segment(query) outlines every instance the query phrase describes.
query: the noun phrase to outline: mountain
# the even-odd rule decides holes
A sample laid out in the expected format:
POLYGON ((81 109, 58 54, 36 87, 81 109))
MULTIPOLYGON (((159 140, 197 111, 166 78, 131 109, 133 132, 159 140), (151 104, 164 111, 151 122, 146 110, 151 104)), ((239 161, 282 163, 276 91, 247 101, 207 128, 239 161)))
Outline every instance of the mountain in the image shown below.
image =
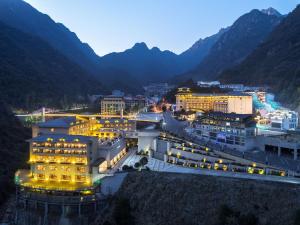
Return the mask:
POLYGON ((80 65, 85 69, 91 72, 96 73, 97 69, 97 65, 99 58, 88 44, 81 42, 77 36, 62 24, 54 22, 49 16, 42 13, 37 10, 27 3, 22 0, 0 0, 0 21, 10 26, 27 33, 31 35, 38 36, 49 44, 65 56, 80 65))
POLYGON ((32 108, 37 108, 43 106, 53 106, 55 105, 66 106, 71 102, 78 102, 88 94, 104 90, 103 85, 88 73, 75 63, 71 61, 38 37, 29 35, 14 28, 9 27, 0 22, 0 96, 13 107, 32 108))
POLYGON ((192 78, 195 80, 215 80, 221 72, 226 69, 238 64, 250 54, 266 37, 273 29, 277 25, 281 22, 282 16, 274 15, 274 11, 271 15, 267 13, 255 9, 237 19, 231 27, 225 32, 221 36, 215 44, 211 48, 209 53, 194 70, 176 77, 177 80, 185 80, 192 78))
MULTIPOLYGON (((27 168, 26 161, 28 157, 28 144, 24 141, 30 138, 30 130, 23 127, 17 119, 3 101, 0 101, 1 106, 0 109, 0 155, 1 153, 0 162, 0 187, 1 185, 0 194, 0 206, 4 203, 7 198, 10 197, 10 194, 15 192, 14 181, 13 177, 16 170, 20 168, 27 168)), ((0 216, 4 212, 0 212, 0 216)))
POLYGON ((169 51, 162 51, 156 47, 149 49, 147 45, 143 43, 136 43, 132 48, 120 53, 112 53, 101 57, 100 63, 103 68, 112 68, 117 69, 121 71, 125 71, 138 81, 140 84, 144 84, 152 82, 161 82, 166 80, 170 78, 170 76, 179 71, 182 71, 182 66, 179 62, 178 56, 174 53, 169 51))
POLYGON ((286 17, 283 20, 273 31, 269 36, 264 43, 263 43, 239 65, 223 72, 220 76, 221 81, 260 85, 269 85, 277 94, 278 99, 285 104, 290 104, 296 107, 300 105, 300 5, 295 10, 286 17))
POLYGON ((196 42, 188 49, 179 55, 180 61, 180 63, 184 64, 184 69, 187 71, 194 68, 209 54, 210 50, 212 47, 219 39, 222 35, 224 33, 229 29, 227 28, 222 28, 219 32, 211 36, 207 37, 203 39, 200 39, 196 42))

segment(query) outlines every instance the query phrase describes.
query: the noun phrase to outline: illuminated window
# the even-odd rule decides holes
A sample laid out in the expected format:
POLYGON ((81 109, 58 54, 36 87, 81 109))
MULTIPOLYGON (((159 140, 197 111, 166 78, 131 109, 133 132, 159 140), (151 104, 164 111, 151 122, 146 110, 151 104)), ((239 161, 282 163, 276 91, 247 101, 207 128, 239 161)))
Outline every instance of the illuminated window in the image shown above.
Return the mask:
POLYGON ((44 171, 45 170, 45 166, 41 165, 37 165, 36 169, 40 171, 44 171))
POLYGON ((50 180, 57 180, 57 175, 53 174, 50 174, 49 177, 50 180))
POLYGON ((49 165, 49 170, 52 171, 56 171, 57 169, 57 167, 52 165, 50 167, 49 165))
POLYGON ((86 172, 86 167, 77 167, 77 172, 84 173, 86 172))
POLYGON ((76 175, 76 181, 83 182, 86 180, 86 176, 80 175, 76 175))
POLYGON ((86 159, 84 158, 76 158, 75 161, 77 163, 86 163, 86 159))
POLYGON ((65 172, 70 172, 71 170, 72 169, 68 166, 63 166, 62 165, 61 170, 65 172))
POLYGON ((66 181, 70 181, 71 180, 71 176, 69 175, 62 175, 61 178, 61 180, 66 181))
POLYGON ((37 174, 37 178, 40 179, 45 179, 45 175, 43 174, 37 174))

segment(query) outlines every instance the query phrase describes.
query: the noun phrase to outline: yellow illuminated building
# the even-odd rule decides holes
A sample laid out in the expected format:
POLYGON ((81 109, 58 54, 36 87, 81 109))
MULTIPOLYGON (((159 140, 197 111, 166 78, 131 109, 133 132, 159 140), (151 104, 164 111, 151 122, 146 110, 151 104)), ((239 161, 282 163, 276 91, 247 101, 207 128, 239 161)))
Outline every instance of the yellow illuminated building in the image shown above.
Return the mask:
POLYGON ((91 179, 89 166, 88 166, 93 159, 93 156, 89 157, 97 147, 97 140, 89 137, 81 136, 65 135, 53 134, 55 135, 39 136, 30 140, 30 158, 29 162, 31 167, 31 175, 34 180, 64 182, 68 182, 91 183, 91 179))
POLYGON ((253 114, 253 109, 252 96, 247 94, 241 93, 234 93, 202 94, 192 93, 189 88, 179 88, 176 97, 176 110, 178 111, 183 110, 188 111, 205 112, 214 111, 226 113, 249 114, 253 114))
POLYGON ((108 169, 114 166, 126 153, 126 146, 123 131, 135 129, 135 122, 126 119, 104 120, 98 120, 94 118, 87 119, 72 117, 61 118, 44 122, 37 125, 33 128, 33 138, 29 140, 30 146, 30 155, 28 163, 30 164, 30 170, 15 173, 18 181, 17 184, 27 187, 51 190, 74 190, 92 187, 94 182, 101 177, 101 173, 105 173, 108 169))

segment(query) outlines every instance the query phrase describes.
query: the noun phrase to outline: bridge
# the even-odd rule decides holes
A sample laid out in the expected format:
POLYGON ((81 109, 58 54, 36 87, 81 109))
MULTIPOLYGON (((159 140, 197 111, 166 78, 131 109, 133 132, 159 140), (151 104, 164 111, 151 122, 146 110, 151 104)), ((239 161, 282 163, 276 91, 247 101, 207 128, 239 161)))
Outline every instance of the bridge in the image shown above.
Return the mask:
POLYGON ((42 121, 46 121, 46 117, 72 117, 93 118, 121 118, 145 122, 160 122, 163 118, 163 117, 162 113, 156 113, 150 112, 146 113, 142 113, 127 115, 120 115, 100 114, 87 114, 69 113, 57 111, 49 110, 45 108, 42 108, 42 109, 34 111, 34 112, 26 114, 16 114, 16 116, 20 118, 33 117, 42 117, 42 121))

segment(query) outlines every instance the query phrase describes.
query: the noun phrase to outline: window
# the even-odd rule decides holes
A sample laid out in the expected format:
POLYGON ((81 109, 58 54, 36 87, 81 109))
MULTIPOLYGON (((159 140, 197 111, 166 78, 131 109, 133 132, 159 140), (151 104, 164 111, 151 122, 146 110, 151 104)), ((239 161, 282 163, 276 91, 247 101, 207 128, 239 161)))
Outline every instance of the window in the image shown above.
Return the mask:
POLYGON ((44 171, 45 170, 45 166, 41 165, 37 165, 36 169, 40 171, 44 171))
POLYGON ((37 178, 40 179, 45 179, 45 175, 43 174, 37 174, 37 178))
POLYGON ((57 175, 53 174, 50 174, 49 177, 50 180, 56 180, 57 179, 57 175))
POLYGON ((50 167, 49 165, 49 170, 52 171, 56 171, 57 169, 57 167, 52 165, 50 167))
POLYGON ((63 181, 70 181, 71 180, 71 176, 69 175, 62 175, 61 178, 63 181))
POLYGON ((70 172, 71 170, 72 169, 68 166, 63 166, 62 165, 61 170, 65 172, 70 172))
POLYGON ((76 175, 76 181, 83 182, 86 180, 86 176, 80 175, 76 175))
POLYGON ((77 167, 77 172, 81 173, 85 173, 86 171, 86 167, 77 167))

